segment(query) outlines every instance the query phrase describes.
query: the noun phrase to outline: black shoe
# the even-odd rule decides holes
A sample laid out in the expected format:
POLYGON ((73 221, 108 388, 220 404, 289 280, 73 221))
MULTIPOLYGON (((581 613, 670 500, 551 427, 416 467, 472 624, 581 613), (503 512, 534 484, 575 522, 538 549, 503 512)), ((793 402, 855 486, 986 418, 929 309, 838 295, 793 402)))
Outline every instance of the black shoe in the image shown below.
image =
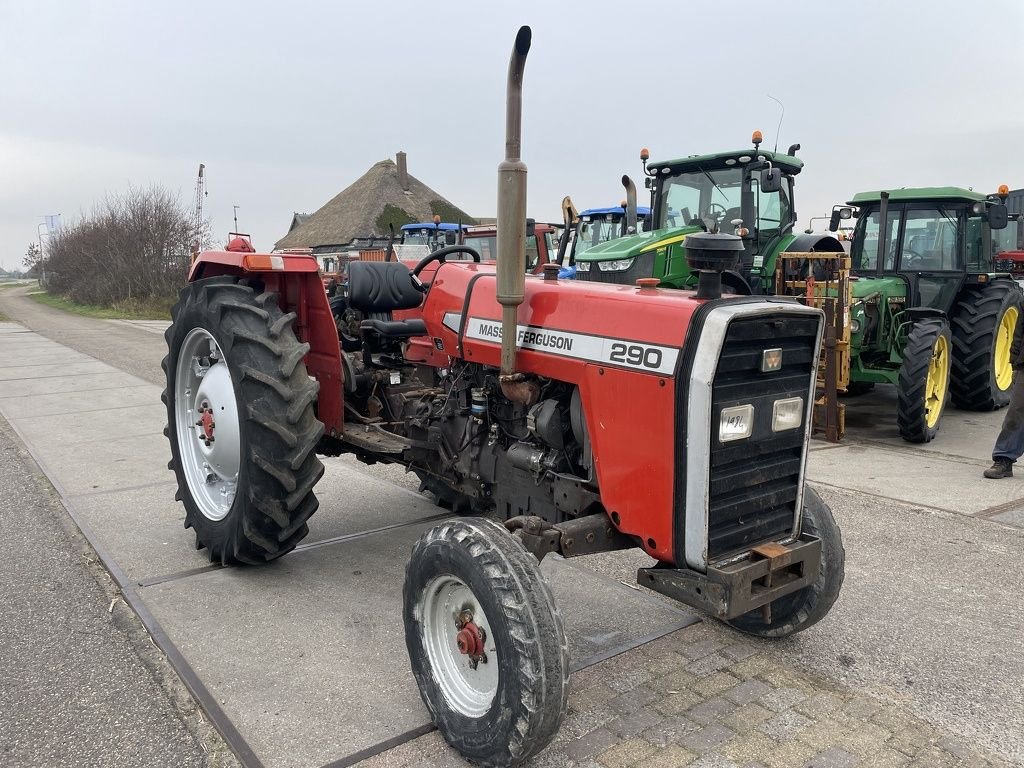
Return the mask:
POLYGON ((1008 478, 1013 476, 1013 462, 1007 459, 995 459, 993 465, 983 473, 985 478, 996 479, 1008 478))

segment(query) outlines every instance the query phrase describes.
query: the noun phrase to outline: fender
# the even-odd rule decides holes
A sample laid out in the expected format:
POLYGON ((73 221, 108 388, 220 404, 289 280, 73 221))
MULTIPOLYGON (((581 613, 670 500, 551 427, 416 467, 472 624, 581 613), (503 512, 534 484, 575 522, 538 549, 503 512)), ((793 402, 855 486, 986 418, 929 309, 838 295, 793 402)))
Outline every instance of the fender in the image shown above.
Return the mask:
POLYGON ((259 280, 264 284, 266 291, 277 291, 281 310, 297 314, 293 328, 299 340, 310 345, 305 362, 309 374, 317 379, 320 386, 317 402, 317 417, 325 426, 325 434, 338 437, 344 430, 343 374, 340 347, 334 321, 316 260, 311 254, 267 254, 233 251, 209 251, 201 254, 190 269, 189 282, 210 277, 229 275, 259 280))
POLYGON ((832 235, 816 234, 805 234, 797 235, 794 239, 783 252, 844 252, 844 249, 840 241, 832 235))

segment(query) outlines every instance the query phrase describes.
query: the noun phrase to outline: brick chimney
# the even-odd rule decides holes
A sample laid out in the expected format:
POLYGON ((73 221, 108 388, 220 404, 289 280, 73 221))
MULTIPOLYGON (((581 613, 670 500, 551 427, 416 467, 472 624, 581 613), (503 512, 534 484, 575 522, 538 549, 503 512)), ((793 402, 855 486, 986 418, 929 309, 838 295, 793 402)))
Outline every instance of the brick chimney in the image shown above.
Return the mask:
POLYGON ((410 187, 407 166, 407 154, 403 151, 399 151, 396 156, 396 162, 399 182, 403 190, 408 191, 410 187))

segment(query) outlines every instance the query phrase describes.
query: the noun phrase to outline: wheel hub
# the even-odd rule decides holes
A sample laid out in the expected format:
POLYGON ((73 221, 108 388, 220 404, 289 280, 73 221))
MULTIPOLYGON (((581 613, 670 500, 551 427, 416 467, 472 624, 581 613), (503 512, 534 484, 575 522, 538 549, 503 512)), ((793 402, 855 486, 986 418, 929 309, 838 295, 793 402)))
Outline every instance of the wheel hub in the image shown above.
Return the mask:
POLYGON ((461 611, 456 621, 456 627, 458 631, 456 641, 460 653, 469 657, 470 668, 475 669, 480 662, 487 663, 487 658, 484 647, 486 636, 486 632, 473 623, 473 616, 471 611, 461 611))
POLYGON ((215 412, 208 402, 204 402, 198 406, 197 411, 200 415, 200 419, 195 423, 200 429, 196 437, 208 447, 211 445, 215 438, 214 434, 215 424, 213 413, 215 412))

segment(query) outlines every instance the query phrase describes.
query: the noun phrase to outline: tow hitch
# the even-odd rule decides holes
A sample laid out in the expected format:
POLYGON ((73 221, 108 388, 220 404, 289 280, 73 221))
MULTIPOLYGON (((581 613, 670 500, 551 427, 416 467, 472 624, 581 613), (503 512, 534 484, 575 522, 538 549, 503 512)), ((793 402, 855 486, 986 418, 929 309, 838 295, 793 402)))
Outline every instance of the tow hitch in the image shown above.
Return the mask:
POLYGON ((766 624, 771 621, 771 602, 814 583, 820 572, 821 543, 818 538, 803 533, 798 540, 788 544, 771 542, 754 547, 747 558, 718 566, 709 566, 706 574, 687 569, 677 569, 666 566, 638 569, 637 580, 639 584, 686 604, 703 610, 721 619, 729 620, 761 607, 766 624))

